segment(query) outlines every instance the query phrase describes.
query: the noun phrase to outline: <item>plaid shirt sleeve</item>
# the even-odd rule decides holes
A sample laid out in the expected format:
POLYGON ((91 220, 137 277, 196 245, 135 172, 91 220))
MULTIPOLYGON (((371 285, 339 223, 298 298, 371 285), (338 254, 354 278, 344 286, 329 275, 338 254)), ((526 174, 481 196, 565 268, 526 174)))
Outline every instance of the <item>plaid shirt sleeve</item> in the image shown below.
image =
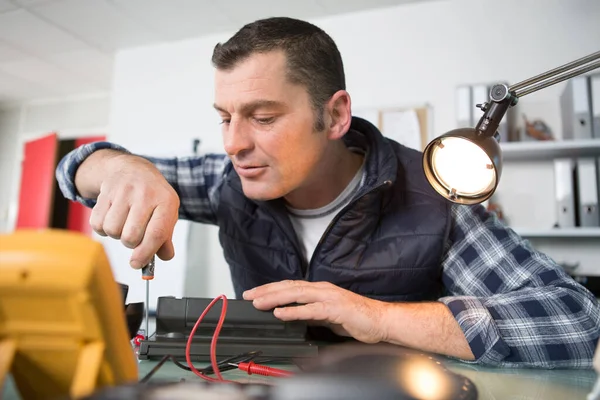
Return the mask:
MULTIPOLYGON (((230 160, 223 154, 207 154, 202 156, 192 157, 166 158, 144 157, 155 165, 178 194, 180 198, 179 218, 193 221, 216 224, 216 211, 219 200, 219 189, 224 180, 226 167, 230 160)), ((131 154, 128 150, 116 144, 108 142, 96 142, 81 146, 73 150, 60 160, 56 170, 56 178, 63 195, 68 199, 79 202, 91 208, 95 205, 97 199, 89 199, 81 197, 74 184, 74 180, 77 169, 86 158, 94 152, 103 149, 112 149, 131 154)))
POLYGON ((449 247, 443 261, 443 280, 448 293, 439 300, 448 306, 463 331, 478 364, 511 367, 574 368, 591 368, 594 353, 600 332, 600 309, 596 298, 586 289, 571 278, 548 256, 535 250, 529 243, 499 221, 495 215, 489 213, 480 205, 475 206, 453 205, 449 247))

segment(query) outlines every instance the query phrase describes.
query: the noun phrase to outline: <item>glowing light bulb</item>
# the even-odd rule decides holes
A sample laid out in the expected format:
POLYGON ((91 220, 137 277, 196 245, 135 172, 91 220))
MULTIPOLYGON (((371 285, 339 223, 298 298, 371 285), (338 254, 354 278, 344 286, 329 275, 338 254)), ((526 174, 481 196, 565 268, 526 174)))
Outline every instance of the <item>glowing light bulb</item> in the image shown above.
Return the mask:
POLYGON ((485 152, 475 144, 468 140, 458 137, 449 137, 443 139, 439 145, 432 151, 432 165, 433 171, 440 183, 448 189, 449 193, 455 191, 457 195, 470 196, 479 195, 487 191, 495 185, 496 175, 492 162, 485 152))

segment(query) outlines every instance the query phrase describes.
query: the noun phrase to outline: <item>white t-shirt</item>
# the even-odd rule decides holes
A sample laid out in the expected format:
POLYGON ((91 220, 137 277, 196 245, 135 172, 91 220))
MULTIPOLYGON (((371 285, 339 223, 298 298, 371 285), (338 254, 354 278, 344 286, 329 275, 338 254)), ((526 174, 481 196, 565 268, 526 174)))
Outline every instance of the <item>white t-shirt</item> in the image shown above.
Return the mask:
POLYGON ((287 206, 289 217, 302 246, 305 258, 309 263, 319 241, 332 220, 339 211, 349 203, 355 193, 362 185, 365 169, 365 161, 346 188, 330 203, 320 208, 316 209, 300 210, 287 206))

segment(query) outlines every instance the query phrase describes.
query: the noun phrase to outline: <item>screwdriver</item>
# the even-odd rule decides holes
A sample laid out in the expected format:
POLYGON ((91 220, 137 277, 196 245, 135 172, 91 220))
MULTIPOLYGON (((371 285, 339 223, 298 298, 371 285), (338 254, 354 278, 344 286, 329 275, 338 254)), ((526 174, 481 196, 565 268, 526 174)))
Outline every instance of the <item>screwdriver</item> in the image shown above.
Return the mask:
POLYGON ((145 318, 145 334, 147 340, 149 337, 149 282, 154 279, 155 261, 155 256, 152 256, 150 262, 142 268, 142 279, 146 281, 146 295, 145 318))

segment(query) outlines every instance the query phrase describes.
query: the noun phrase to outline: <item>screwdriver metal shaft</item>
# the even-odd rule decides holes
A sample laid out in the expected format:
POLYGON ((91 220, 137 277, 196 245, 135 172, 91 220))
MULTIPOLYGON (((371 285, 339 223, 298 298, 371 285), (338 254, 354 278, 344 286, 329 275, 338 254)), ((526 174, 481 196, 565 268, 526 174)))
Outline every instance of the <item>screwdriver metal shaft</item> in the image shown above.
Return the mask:
POLYGON ((147 340, 149 337, 149 284, 150 280, 146 280, 146 294, 145 305, 146 303, 145 312, 145 334, 147 340))
POLYGON ((142 279, 146 281, 146 288, 145 311, 145 336, 147 340, 149 337, 149 284, 150 280, 154 279, 155 261, 155 256, 153 256, 148 264, 142 268, 142 279))

